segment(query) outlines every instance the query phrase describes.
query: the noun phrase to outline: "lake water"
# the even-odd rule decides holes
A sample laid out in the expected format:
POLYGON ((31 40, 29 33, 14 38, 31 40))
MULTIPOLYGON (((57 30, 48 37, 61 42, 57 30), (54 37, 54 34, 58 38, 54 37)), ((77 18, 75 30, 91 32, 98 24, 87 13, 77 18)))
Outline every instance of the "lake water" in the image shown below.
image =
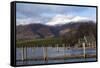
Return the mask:
MULTIPOLYGON (((50 57, 58 57, 66 55, 64 54, 69 55, 83 55, 84 53, 83 49, 69 49, 62 47, 57 47, 59 48, 55 47, 47 47, 47 51, 46 49, 47 53, 47 56, 50 57)), ((47 59, 49 60, 48 61, 40 60, 33 60, 19 61, 16 62, 17 65, 27 65, 34 64, 32 65, 36 64, 40 64, 53 63, 60 63, 69 62, 73 62, 88 61, 94 61, 97 59, 95 58, 87 58, 83 59, 85 58, 79 58, 69 59, 65 58, 67 59, 52 60, 47 59)), ((27 58, 30 58, 31 59, 35 57, 35 58, 38 57, 43 57, 44 55, 44 47, 28 47, 27 50, 27 58)), ((21 48, 17 48, 16 51, 16 60, 21 60, 22 58, 22 49, 21 48)), ((85 49, 85 54, 89 55, 96 54, 96 49, 92 49, 94 48, 90 49, 85 49)))

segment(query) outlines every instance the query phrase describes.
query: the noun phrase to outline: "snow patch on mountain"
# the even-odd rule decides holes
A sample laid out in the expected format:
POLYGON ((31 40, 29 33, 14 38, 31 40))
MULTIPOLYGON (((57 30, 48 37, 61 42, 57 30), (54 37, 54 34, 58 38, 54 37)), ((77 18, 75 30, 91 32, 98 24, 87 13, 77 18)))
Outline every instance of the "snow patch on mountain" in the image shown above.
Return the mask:
POLYGON ((89 19, 85 17, 76 16, 72 17, 73 16, 60 15, 56 15, 56 16, 52 18, 49 22, 46 23, 46 25, 60 25, 65 24, 71 22, 86 21, 89 21, 89 19))

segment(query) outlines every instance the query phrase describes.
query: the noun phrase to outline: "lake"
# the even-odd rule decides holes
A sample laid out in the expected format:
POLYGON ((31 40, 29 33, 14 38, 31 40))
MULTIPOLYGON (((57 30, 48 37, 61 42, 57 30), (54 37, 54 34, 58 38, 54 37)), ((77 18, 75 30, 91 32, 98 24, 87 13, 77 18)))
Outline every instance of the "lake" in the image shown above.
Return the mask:
MULTIPOLYGON (((67 56, 82 55, 84 54, 84 50, 81 48, 77 49, 73 48, 74 49, 69 49, 62 47, 57 47, 59 48, 55 47, 29 47, 28 46, 27 51, 24 50, 24 54, 26 52, 27 56, 26 55, 26 60, 23 61, 22 58, 23 53, 22 55, 23 51, 22 53, 22 48, 16 48, 16 61, 17 59, 16 64, 19 65, 29 65, 34 64, 32 65, 38 64, 42 64, 55 63, 59 63, 70 62, 74 62, 89 61, 96 61, 96 58, 95 57, 87 58, 81 57, 83 58, 73 58, 69 59, 65 58, 63 59, 59 59, 53 60, 55 59, 52 60, 48 58, 47 62, 46 60, 45 62, 44 59, 40 60, 36 60, 32 59, 35 58, 39 59, 37 58, 42 57, 43 59, 44 55, 47 57, 53 58, 54 57, 61 57, 65 55, 67 56), (19 60, 21 61, 18 61, 19 60)), ((85 54, 88 55, 92 55, 96 54, 96 49, 94 48, 88 48, 90 49, 85 49, 85 54)))

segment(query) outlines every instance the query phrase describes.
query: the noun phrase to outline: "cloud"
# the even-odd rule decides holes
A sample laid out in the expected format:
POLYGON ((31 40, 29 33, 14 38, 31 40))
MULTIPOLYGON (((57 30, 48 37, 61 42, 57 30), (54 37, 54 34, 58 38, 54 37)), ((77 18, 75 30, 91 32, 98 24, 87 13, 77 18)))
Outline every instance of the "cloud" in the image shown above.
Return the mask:
POLYGON ((78 14, 76 13, 80 14, 81 12, 81 14, 85 12, 93 10, 92 11, 95 9, 92 7, 87 7, 73 6, 63 6, 55 5, 51 5, 37 4, 31 4, 25 3, 27 4, 23 3, 17 3, 17 7, 16 10, 18 15, 17 16, 21 14, 22 16, 23 18, 23 16, 30 17, 41 16, 46 13, 47 14, 51 14, 52 17, 52 14, 70 14, 68 13, 73 14, 78 14))
POLYGON ((46 25, 54 25, 52 26, 57 25, 59 25, 68 23, 72 22, 85 21, 89 21, 90 19, 86 17, 75 16, 75 17, 68 15, 70 16, 62 15, 57 15, 50 20, 52 21, 47 22, 46 25))
POLYGON ((40 22, 42 21, 31 18, 28 18, 26 19, 17 19, 17 24, 15 25, 26 25, 32 23, 30 24, 35 23, 42 23, 40 22))
POLYGON ((92 7, 82 7, 78 6, 80 7, 76 6, 66 6, 52 5, 35 4, 21 3, 17 3, 16 6, 16 19, 17 17, 16 21, 17 19, 17 24, 21 24, 36 23, 40 23, 45 24, 46 22, 46 24, 50 22, 52 23, 56 23, 55 24, 59 22, 59 23, 63 23, 63 21, 67 22, 70 21, 70 16, 75 17, 77 18, 73 20, 77 20, 78 18, 82 18, 83 20, 82 16, 83 17, 91 19, 96 20, 96 8, 92 7), (56 22, 52 22, 54 21, 56 20, 56 22), (80 17, 77 17, 78 16, 80 17))
POLYGON ((19 19, 21 18, 16 19, 16 25, 25 25, 30 24, 39 23, 44 24, 50 20, 52 19, 50 18, 41 17, 37 17, 33 18, 35 17, 31 17, 29 18, 25 18, 21 19, 23 18, 19 19))
POLYGON ((50 21, 45 24, 50 25, 54 25, 61 24, 65 24, 66 22, 70 22, 71 16, 69 16, 58 14, 60 15, 57 15, 50 20, 50 21))

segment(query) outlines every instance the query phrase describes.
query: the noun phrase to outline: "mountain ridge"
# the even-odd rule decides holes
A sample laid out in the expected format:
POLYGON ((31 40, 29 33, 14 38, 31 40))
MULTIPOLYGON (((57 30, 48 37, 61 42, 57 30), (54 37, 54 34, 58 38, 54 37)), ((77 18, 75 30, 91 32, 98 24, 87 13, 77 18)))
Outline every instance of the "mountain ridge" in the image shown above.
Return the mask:
POLYGON ((47 38, 51 38, 60 37, 64 35, 66 35, 70 33, 70 31, 73 31, 73 33, 78 30, 80 25, 83 25, 84 24, 89 26, 85 28, 92 27, 96 27, 96 23, 92 21, 80 21, 78 22, 72 22, 61 25, 57 25, 53 26, 49 25, 51 26, 47 25, 38 23, 36 24, 21 25, 19 25, 16 27, 16 31, 17 35, 16 33, 17 39, 17 40, 24 39, 29 39, 27 40, 34 39, 47 38))

